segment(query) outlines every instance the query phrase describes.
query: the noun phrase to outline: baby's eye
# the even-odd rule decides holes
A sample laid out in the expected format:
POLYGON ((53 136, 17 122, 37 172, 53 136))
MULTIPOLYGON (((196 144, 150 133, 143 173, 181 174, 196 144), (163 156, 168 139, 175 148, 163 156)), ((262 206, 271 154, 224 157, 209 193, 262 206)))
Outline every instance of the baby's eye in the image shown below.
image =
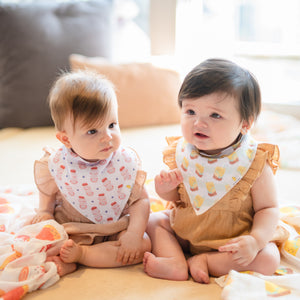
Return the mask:
POLYGON ((97 130, 95 129, 91 129, 93 130, 89 130, 87 133, 90 135, 96 134, 97 132, 97 130))
POLYGON ((189 110, 188 109, 186 113, 189 115, 195 115, 195 111, 190 109, 189 110))
POLYGON ((213 113, 212 112, 211 117, 215 119, 219 119, 222 117, 217 113, 213 113))
POLYGON ((109 126, 110 129, 114 128, 116 125, 116 123, 111 123, 109 126))

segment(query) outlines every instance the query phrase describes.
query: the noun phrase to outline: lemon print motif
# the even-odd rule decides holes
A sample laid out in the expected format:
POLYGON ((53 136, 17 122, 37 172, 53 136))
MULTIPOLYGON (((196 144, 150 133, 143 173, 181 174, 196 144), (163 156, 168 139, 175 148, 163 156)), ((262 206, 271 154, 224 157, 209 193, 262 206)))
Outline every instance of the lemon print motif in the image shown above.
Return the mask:
POLYGON ((232 154, 228 155, 229 162, 230 164, 234 164, 239 161, 239 159, 237 153, 234 151, 232 154))
POLYGON ((273 297, 277 297, 289 294, 291 293, 291 290, 281 287, 271 282, 267 281, 265 281, 265 288, 267 295, 273 297))
POLYGON ((189 176, 189 180, 190 190, 192 191, 196 191, 198 190, 198 186, 197 181, 195 177, 191 176, 190 178, 189 176))
POLYGON ((223 177, 225 172, 225 168, 223 167, 216 167, 214 173, 213 178, 219 181, 221 181, 223 177))
POLYGON ((181 167, 184 171, 187 171, 189 163, 187 158, 185 157, 184 157, 182 162, 181 167))
POLYGON ((246 150, 246 154, 250 161, 253 159, 254 154, 254 150, 249 148, 249 149, 246 150))
POLYGON ((204 199, 199 195, 197 195, 194 199, 193 203, 195 208, 198 209, 201 207, 204 201, 204 199))
POLYGON ((216 191, 215 187, 213 182, 206 182, 206 186, 208 193, 209 196, 215 196, 217 194, 216 191))
POLYGON ((196 150, 192 150, 190 154, 190 158, 192 159, 196 159, 199 155, 197 151, 196 150))
POLYGON ((287 240, 284 245, 284 250, 290 254, 294 256, 296 256, 298 251, 300 247, 300 237, 296 237, 295 239, 291 240, 287 240))
POLYGON ((203 175, 204 169, 203 165, 202 165, 198 163, 196 163, 195 166, 196 169, 195 172, 199 177, 202 177, 203 175))
POLYGON ((208 158, 207 161, 209 164, 212 164, 217 162, 217 159, 213 158, 208 158))
POLYGON ((246 172, 246 167, 243 166, 239 166, 237 169, 238 172, 243 176, 246 172))

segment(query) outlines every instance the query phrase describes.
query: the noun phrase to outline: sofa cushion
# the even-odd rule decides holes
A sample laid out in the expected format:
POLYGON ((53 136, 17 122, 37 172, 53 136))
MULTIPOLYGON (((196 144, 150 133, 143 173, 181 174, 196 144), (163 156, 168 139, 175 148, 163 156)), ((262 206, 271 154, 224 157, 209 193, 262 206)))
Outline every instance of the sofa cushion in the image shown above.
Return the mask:
POLYGON ((100 57, 87 57, 82 55, 74 54, 70 56, 71 69, 89 69, 102 74, 111 81, 115 85, 119 106, 119 122, 121 128, 125 128, 141 126, 170 124, 179 122, 180 114, 177 102, 177 97, 181 82, 179 74, 175 70, 159 68, 149 63, 138 63, 112 64, 100 57))
POLYGON ((41 2, 13 4, 0 4, 0 128, 7 127, 21 127, 46 126, 52 124, 47 102, 48 93, 52 83, 61 70, 69 70, 69 55, 74 52, 86 55, 99 55, 109 58, 111 51, 112 19, 113 1, 108 0, 61 2, 47 0, 41 2))

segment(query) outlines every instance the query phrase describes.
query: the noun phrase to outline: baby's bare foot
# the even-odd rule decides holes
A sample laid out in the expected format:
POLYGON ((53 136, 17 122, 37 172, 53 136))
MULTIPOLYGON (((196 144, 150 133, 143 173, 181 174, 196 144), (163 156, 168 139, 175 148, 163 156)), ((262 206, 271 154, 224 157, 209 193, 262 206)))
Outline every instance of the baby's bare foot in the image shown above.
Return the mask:
POLYGON ((55 263, 57 268, 57 272, 59 276, 63 276, 69 273, 70 273, 74 272, 77 268, 77 265, 74 263, 67 263, 63 262, 59 256, 49 256, 51 257, 47 257, 46 261, 51 261, 55 263))
POLYGON ((60 257, 63 262, 68 263, 79 262, 80 258, 82 254, 82 249, 80 245, 76 244, 73 240, 69 239, 62 245, 60 252, 60 257))
POLYGON ((196 282, 203 283, 209 283, 210 281, 208 273, 207 257, 206 254, 199 254, 201 255, 196 255, 192 257, 189 258, 187 262, 188 262, 189 269, 192 277, 196 282))
POLYGON ((149 252, 145 252, 143 261, 144 269, 144 270, 149 276, 157 278, 182 281, 188 279, 188 274, 186 266, 180 266, 177 261, 173 258, 156 257, 155 255, 149 252))

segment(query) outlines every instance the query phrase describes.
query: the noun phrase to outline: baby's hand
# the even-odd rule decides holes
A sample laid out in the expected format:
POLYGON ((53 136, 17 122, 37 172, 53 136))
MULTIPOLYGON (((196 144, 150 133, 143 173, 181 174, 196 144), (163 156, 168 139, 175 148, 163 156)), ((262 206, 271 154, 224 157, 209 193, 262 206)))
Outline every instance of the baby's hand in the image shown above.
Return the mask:
POLYGON ((259 250, 258 244, 256 240, 253 236, 249 235, 244 235, 246 236, 241 236, 233 239, 229 241, 226 245, 219 247, 218 251, 223 252, 231 252, 233 255, 233 260, 241 266, 247 266, 253 261, 257 254, 260 249, 259 250))
POLYGON ((39 223, 40 222, 51 219, 54 219, 54 217, 52 213, 45 211, 38 211, 36 215, 35 215, 31 221, 31 224, 39 223))
POLYGON ((180 169, 175 169, 167 171, 163 170, 162 170, 160 174, 155 177, 155 186, 156 192, 160 195, 162 195, 168 193, 176 188, 183 180, 183 178, 179 170, 180 169))
POLYGON ((136 234, 134 232, 130 232, 126 231, 119 239, 120 245, 117 255, 117 261, 120 262, 125 265, 127 264, 131 264, 142 255, 142 245, 143 239, 141 238, 137 238, 136 234))

